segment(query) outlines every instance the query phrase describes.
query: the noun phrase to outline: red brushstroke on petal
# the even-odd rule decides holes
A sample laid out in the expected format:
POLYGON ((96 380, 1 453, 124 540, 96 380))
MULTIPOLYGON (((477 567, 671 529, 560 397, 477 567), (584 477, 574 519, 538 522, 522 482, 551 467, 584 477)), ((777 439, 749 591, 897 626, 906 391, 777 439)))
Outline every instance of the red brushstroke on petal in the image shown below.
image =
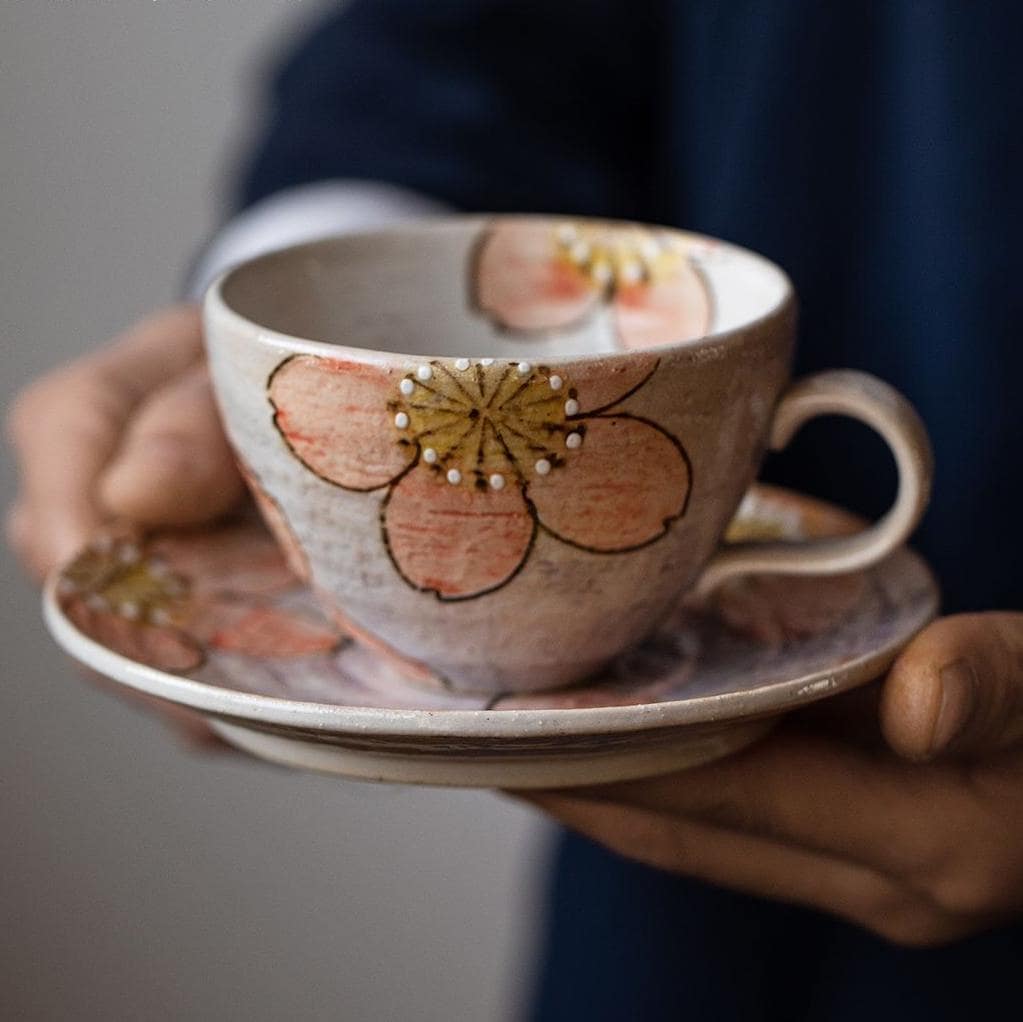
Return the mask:
POLYGON ((413 445, 400 445, 389 404, 397 395, 397 380, 378 366, 302 354, 285 361, 272 375, 268 393, 276 412, 275 423, 294 454, 315 474, 343 488, 362 491, 383 487, 406 469, 416 455, 413 445))
POLYGON ((342 637, 332 625, 268 605, 253 604, 244 601, 212 600, 197 608, 189 629, 210 648, 257 657, 297 657, 329 652, 337 647, 342 637))
POLYGON ((580 362, 571 367, 571 378, 581 414, 591 413, 608 408, 622 400, 645 384, 657 367, 659 360, 657 355, 637 354, 631 356, 580 362))
POLYGON ((82 599, 74 598, 63 603, 64 613, 80 632, 102 645, 127 658, 160 670, 182 672, 199 667, 204 661, 204 650, 191 636, 176 628, 145 624, 129 620, 111 611, 89 608, 82 599))
POLYGON ((661 537, 670 521, 684 512, 691 483, 689 465, 678 444, 655 425, 627 416, 585 419, 585 439, 578 451, 573 451, 564 468, 531 480, 527 491, 537 510, 541 524, 561 540, 598 552, 625 551, 661 537))
POLYGON ((384 540, 397 569, 408 582, 418 588, 434 591, 443 598, 461 598, 485 593, 505 583, 517 572, 528 553, 536 527, 521 491, 512 485, 500 491, 476 489, 469 480, 451 486, 442 475, 421 467, 407 474, 390 492, 383 515, 384 540))
POLYGON ((643 283, 621 287, 615 295, 614 304, 615 319, 620 340, 625 347, 631 349, 647 349, 670 343, 684 341, 702 337, 709 331, 712 311, 711 300, 704 281, 688 263, 682 262, 671 275, 649 284, 643 283))
POLYGON ((481 243, 475 268, 476 305, 503 326, 515 330, 544 330, 565 327, 581 319, 595 307, 602 291, 590 278, 559 256, 551 222, 507 217, 488 231, 481 243))

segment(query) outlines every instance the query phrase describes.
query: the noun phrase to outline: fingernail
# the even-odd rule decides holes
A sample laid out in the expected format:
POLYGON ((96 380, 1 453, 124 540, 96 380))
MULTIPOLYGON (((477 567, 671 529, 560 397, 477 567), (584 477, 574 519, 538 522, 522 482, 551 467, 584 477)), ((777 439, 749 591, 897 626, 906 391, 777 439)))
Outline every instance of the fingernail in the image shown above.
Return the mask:
POLYGON ((972 666, 966 660, 957 660, 941 669, 939 673, 941 684, 941 702, 928 752, 933 755, 948 747, 964 731, 975 706, 976 676, 972 666))

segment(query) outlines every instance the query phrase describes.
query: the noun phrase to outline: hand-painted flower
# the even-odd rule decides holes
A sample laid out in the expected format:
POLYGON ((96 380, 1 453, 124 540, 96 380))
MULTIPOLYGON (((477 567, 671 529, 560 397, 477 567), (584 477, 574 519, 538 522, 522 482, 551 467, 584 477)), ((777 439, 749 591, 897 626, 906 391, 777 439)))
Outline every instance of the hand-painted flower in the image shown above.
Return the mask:
POLYGON ((57 596, 67 616, 85 634, 128 657, 165 671, 188 671, 201 666, 208 652, 217 650, 259 657, 296 657, 329 652, 338 646, 344 637, 335 627, 304 614, 282 610, 267 598, 299 585, 270 537, 255 523, 221 527, 202 534, 191 530, 177 538, 167 532, 147 542, 133 537, 105 537, 96 541, 63 570, 57 584, 57 596))
POLYGON ((578 365, 571 379, 563 371, 504 361, 459 359, 425 362, 396 380, 383 367, 300 354, 283 362, 270 377, 269 392, 278 430, 296 457, 320 478, 351 491, 386 489, 381 513, 383 541, 399 574, 412 586, 448 601, 480 596, 504 585, 524 566, 539 527, 565 543, 596 553, 624 553, 657 540, 686 509, 691 482, 690 462, 681 444, 653 422, 612 408, 646 383, 658 363, 652 355, 578 365))
POLYGON ((690 261, 684 241, 675 232, 589 221, 556 225, 542 219, 511 217, 496 221, 484 234, 477 249, 473 276, 476 306, 504 328, 516 331, 548 331, 570 326, 589 316, 602 302, 612 305, 620 343, 627 349, 644 349, 703 336, 711 328, 712 304, 706 283, 690 261))

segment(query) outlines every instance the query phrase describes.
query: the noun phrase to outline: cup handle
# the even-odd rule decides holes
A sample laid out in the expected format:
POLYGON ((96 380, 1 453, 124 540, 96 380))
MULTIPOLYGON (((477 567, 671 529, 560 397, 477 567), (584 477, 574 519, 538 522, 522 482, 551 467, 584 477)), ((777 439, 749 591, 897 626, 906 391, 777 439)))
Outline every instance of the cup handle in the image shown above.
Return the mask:
POLYGON ((868 374, 852 370, 832 370, 811 375, 792 384, 777 406, 770 436, 771 450, 782 450, 805 422, 819 415, 840 414, 855 418, 872 427, 885 439, 895 458, 898 474, 898 491, 892 507, 878 522, 858 534, 803 542, 753 542, 720 549, 711 559, 697 585, 698 592, 707 593, 727 579, 751 573, 806 575, 833 575, 863 569, 879 561, 906 540, 922 516, 929 499, 933 470, 933 455, 925 427, 912 405, 891 386, 868 374))

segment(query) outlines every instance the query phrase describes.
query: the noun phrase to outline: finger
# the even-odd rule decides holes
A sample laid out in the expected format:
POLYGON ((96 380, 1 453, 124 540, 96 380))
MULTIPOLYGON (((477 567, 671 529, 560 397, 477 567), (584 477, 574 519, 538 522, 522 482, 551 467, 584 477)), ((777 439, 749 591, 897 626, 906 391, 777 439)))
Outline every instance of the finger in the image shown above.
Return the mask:
POLYGON ((986 825, 975 802, 963 791, 952 772, 934 768, 923 771, 888 754, 884 756, 815 736, 782 731, 747 751, 692 770, 646 779, 572 791, 580 797, 603 802, 618 802, 656 812, 677 815, 836 857, 897 877, 922 882, 944 867, 948 846, 959 847, 973 829, 986 825))
POLYGON ((23 391, 8 413, 8 432, 20 465, 21 489, 14 527, 20 547, 35 572, 41 575, 76 551, 101 522, 102 513, 96 502, 95 485, 99 474, 116 448, 121 431, 133 408, 159 381, 179 373, 201 355, 201 340, 197 313, 188 307, 158 315, 129 331, 109 347, 40 380, 23 391))
POLYGON ((873 870, 835 858, 787 846, 765 838, 734 832, 685 818, 669 817, 632 806, 598 804, 569 795, 541 792, 528 792, 515 795, 536 805, 570 828, 625 856, 665 871, 680 873, 711 883, 757 896, 794 903, 830 912, 902 943, 921 944, 950 939, 961 932, 963 924, 873 870))
POLYGON ((994 752, 1023 742, 1023 613, 991 613, 953 616, 936 621, 915 638, 897 660, 885 683, 881 706, 881 726, 891 747, 910 760, 926 760, 941 756, 966 757, 994 752))
POLYGON ((112 514, 143 524, 191 524, 215 518, 231 509, 242 497, 243 483, 219 421, 206 367, 199 365, 154 392, 142 404, 130 421, 118 454, 104 472, 99 487, 101 505, 112 514))
POLYGON ((48 571, 45 559, 37 548, 30 518, 24 505, 18 501, 8 509, 5 518, 5 536, 7 543, 27 570, 34 576, 40 578, 48 571))
POLYGON ((165 309, 139 322, 119 336, 108 346, 97 351, 82 361, 83 367, 101 377, 112 389, 125 396, 133 406, 162 384, 188 369, 202 357, 202 327, 200 310, 196 305, 183 304, 165 309))

